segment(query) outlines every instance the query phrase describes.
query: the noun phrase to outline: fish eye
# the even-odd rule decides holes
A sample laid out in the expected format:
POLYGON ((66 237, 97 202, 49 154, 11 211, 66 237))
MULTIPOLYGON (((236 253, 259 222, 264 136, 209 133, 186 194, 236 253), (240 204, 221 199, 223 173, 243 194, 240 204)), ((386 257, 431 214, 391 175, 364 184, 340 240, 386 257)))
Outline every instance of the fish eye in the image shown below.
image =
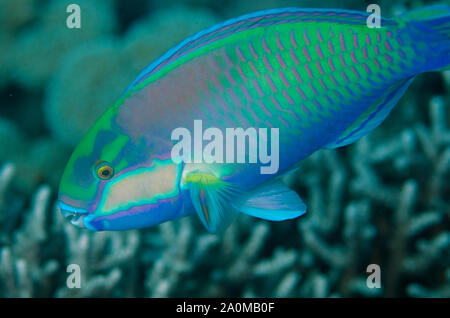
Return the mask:
POLYGON ((103 180, 108 180, 112 178, 114 174, 114 170, 111 164, 103 161, 101 162, 100 162, 96 165, 95 170, 97 177, 103 180))

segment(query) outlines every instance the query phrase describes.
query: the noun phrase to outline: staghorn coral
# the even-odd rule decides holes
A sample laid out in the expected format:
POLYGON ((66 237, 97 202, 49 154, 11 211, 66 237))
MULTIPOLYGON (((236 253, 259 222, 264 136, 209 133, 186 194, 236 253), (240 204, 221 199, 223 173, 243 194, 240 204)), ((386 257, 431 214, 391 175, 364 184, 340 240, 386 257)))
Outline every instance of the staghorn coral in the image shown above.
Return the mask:
POLYGON ((46 185, 39 187, 34 196, 28 211, 19 216, 22 220, 18 222, 21 226, 16 226, 14 230, 7 232, 9 222, 13 219, 17 220, 11 208, 7 209, 10 184, 14 176, 14 164, 5 164, 0 172, 0 225, 3 230, 0 242, 0 297, 50 297, 128 296, 133 295, 125 283, 136 283, 136 270, 134 261, 139 244, 139 237, 137 232, 132 231, 121 233, 90 233, 74 228, 63 220, 57 208, 50 203, 52 199, 50 187, 46 185), (66 269, 69 264, 78 264, 81 269, 81 288, 70 289, 66 285, 67 274, 66 269), (67 257, 57 252, 65 247, 67 251, 67 257), (124 288, 117 289, 118 284, 125 284, 124 288))

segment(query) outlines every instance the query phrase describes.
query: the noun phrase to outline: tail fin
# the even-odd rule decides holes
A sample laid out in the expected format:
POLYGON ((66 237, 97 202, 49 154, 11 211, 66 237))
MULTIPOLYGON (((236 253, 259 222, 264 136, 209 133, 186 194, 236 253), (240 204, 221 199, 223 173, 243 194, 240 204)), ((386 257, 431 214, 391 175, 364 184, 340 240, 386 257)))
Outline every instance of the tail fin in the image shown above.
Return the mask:
POLYGON ((436 5, 412 11, 401 16, 400 17, 412 25, 412 26, 425 32, 426 37, 430 51, 430 70, 450 70, 450 6, 444 5, 436 5))

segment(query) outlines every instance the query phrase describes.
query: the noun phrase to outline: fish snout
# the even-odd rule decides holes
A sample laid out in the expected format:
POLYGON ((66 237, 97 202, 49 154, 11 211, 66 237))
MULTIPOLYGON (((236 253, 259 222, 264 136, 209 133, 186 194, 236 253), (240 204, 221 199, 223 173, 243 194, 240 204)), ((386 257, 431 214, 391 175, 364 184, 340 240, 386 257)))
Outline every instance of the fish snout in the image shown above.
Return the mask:
POLYGON ((58 203, 61 213, 66 220, 68 221, 73 225, 79 228, 86 228, 84 225, 83 221, 88 212, 87 210, 80 208, 76 208, 64 203, 65 202, 59 201, 58 203))

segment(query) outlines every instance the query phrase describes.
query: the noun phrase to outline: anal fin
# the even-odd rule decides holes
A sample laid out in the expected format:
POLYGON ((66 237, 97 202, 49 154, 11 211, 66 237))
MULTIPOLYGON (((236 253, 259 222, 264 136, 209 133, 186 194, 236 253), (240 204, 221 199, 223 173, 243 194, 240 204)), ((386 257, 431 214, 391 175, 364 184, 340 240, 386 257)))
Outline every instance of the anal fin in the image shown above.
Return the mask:
POLYGON ((298 217, 305 213, 307 208, 305 204, 297 193, 289 188, 283 183, 278 180, 258 187, 247 194, 241 200, 236 208, 239 211, 252 216, 273 221, 280 221, 298 217))

